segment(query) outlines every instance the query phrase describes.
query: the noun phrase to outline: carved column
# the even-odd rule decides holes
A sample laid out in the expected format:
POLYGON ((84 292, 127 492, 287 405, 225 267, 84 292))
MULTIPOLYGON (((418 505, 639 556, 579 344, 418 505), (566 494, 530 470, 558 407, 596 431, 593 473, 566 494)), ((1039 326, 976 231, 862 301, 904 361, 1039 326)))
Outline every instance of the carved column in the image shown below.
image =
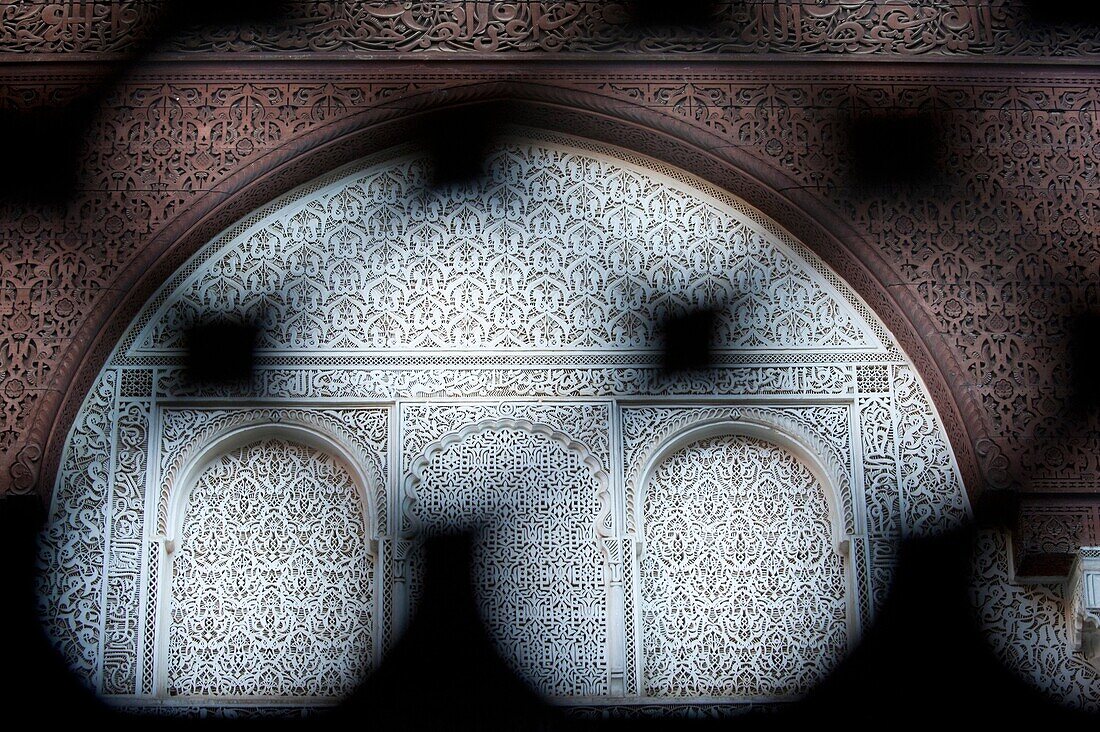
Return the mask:
POLYGON ((611 696, 621 696, 626 693, 625 650, 626 635, 625 628, 625 613, 624 562, 630 540, 622 540, 615 538, 604 538, 603 544, 608 563, 610 578, 610 587, 608 611, 608 619, 609 691, 611 696))

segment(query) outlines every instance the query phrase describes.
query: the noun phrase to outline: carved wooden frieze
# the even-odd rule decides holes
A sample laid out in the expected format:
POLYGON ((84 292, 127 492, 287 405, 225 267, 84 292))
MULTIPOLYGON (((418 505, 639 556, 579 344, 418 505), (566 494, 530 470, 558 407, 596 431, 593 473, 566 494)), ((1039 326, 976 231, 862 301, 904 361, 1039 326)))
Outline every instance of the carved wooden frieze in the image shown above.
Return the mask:
POLYGON ((712 24, 704 28, 640 28, 632 26, 628 2, 581 0, 522 0, 445 2, 441 0, 394 2, 387 0, 294 0, 286 13, 246 30, 236 26, 178 27, 164 26, 168 0, 77 0, 73 2, 17 2, 4 5, 0 19, 0 51, 15 54, 119 54, 143 47, 160 37, 159 51, 176 52, 411 54, 577 53, 626 54, 862 54, 880 56, 974 57, 988 54, 1034 56, 1082 56, 1100 51, 1100 38, 1094 30, 1066 24, 1035 24, 1021 0, 992 1, 910 0, 889 3, 811 2, 776 2, 756 0, 717 3, 712 24))

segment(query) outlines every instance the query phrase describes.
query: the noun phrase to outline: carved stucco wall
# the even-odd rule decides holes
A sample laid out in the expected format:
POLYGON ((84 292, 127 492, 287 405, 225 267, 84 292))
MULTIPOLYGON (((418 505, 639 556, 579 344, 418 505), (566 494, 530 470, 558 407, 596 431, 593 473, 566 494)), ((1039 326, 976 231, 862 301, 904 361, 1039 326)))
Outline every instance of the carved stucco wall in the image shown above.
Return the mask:
POLYGON ((822 680, 842 658, 849 640, 844 559, 833 550, 828 507, 824 490, 809 470, 790 453, 764 441, 736 436, 723 436, 696 441, 665 457, 648 482, 643 504, 643 555, 639 577, 645 691, 651 695, 682 697, 721 695, 727 688, 745 696, 773 697, 803 693, 822 680))
MULTIPOLYGON (((360 491, 349 472, 328 454, 281 439, 268 439, 223 452, 194 481, 181 512, 181 525, 172 559, 164 688, 172 696, 335 696, 355 686, 370 668, 373 653, 374 559, 370 554, 360 491)), ((111 692, 126 693, 112 685, 111 692)))
MULTIPOLYGON (((246 499, 257 477, 238 452, 269 434, 340 456, 363 491, 365 545, 377 550, 373 648, 386 648, 399 634, 420 593, 414 533, 473 524, 483 532, 476 569, 485 619, 506 658, 546 694, 572 703, 702 695, 727 706, 755 695, 790 698, 808 689, 870 622, 888 592, 898 543, 905 536, 933 534, 962 524, 969 509, 950 446, 921 381, 888 332, 850 288, 802 244, 739 199, 657 161, 582 139, 521 129, 492 152, 485 180, 430 190, 425 157, 413 148, 389 149, 299 188, 231 226, 173 274, 127 329, 84 402, 67 440, 43 547, 42 608, 48 631, 72 668, 101 693, 131 703, 165 697, 166 631, 187 618, 164 611, 187 602, 164 595, 191 585, 165 583, 186 566, 186 505, 202 492, 208 464, 246 499), (660 493, 704 485, 680 458, 711 442, 680 442, 700 430, 734 451, 756 445, 754 475, 714 471, 715 500, 749 499, 735 484, 783 485, 778 497, 755 494, 759 533, 785 532, 790 556, 769 568, 800 566, 798 575, 755 586, 764 604, 802 607, 801 622, 753 634, 753 647, 774 661, 760 677, 705 674, 685 685, 655 673, 648 625, 676 613, 652 595, 662 553, 660 493), (180 328, 199 313, 254 314, 262 323, 257 372, 249 385, 197 386, 181 380, 180 328), (710 305, 719 308, 715 367, 702 374, 661 377, 655 321, 668 311, 710 305), (810 675, 786 673, 807 644, 819 662, 810 675)), ((736 538, 742 528, 717 514, 690 531, 736 538)), ((751 601, 723 609, 743 622, 771 624, 751 601)), ((205 686, 190 681, 184 705, 204 703, 205 686)), ((731 639, 697 639, 714 654, 731 639)), ((742 568, 765 560, 733 551, 742 568)), ((294 694, 268 678, 267 693, 294 694)))
MULTIPOLYGON (((8 491, 49 490, 38 474, 52 475, 64 431, 122 325, 110 315, 151 264, 195 222, 187 217, 223 202, 249 171, 271 169, 273 150, 293 150, 308 136, 379 120, 433 100, 432 91, 451 88, 454 99, 487 94, 586 100, 616 117, 646 111, 684 137, 696 136, 785 189, 785 196, 842 215, 853 228, 844 244, 884 262, 880 276, 920 325, 921 337, 937 358, 962 413, 965 433, 951 432, 957 454, 975 450, 984 480, 994 486, 1032 483, 1087 487, 1100 475, 1093 427, 1065 423, 1062 401, 1066 392, 1064 314, 1097 306, 1100 288, 1095 276, 1095 87, 1088 72, 1070 69, 1055 76, 1035 68, 1003 76, 989 69, 962 79, 952 70, 900 70, 884 83, 874 71, 816 74, 812 82, 786 72, 680 72, 675 80, 653 78, 650 72, 609 71, 597 80, 577 71, 541 72, 541 85, 521 84, 487 92, 484 83, 516 75, 500 70, 418 73, 327 71, 240 74, 165 69, 132 77, 115 90, 88 137, 79 194, 64 210, 4 204, 2 274, 5 411, 0 436, 8 491), (947 140, 960 161, 944 185, 924 192, 856 191, 845 173, 843 131, 849 113, 872 106, 902 109, 943 109, 947 140), (96 337, 91 363, 81 364, 96 337)), ((1092 503, 1063 499, 1031 511, 1043 520, 1014 544, 1023 553, 1065 553, 1100 530, 1092 503)), ((31 105, 76 94, 84 77, 22 71, 2 91, 8 104, 31 105)), ((630 134, 621 141, 630 145, 650 144, 646 135, 630 134)), ((842 274, 856 283, 858 271, 842 274)))
MULTIPOLYGON (((287 26, 250 40, 216 29, 169 38, 155 64, 120 77, 83 141, 79 190, 61 207, 0 204, 0 384, 5 400, 0 420, 0 491, 50 493, 70 426, 86 436, 88 450, 65 463, 92 496, 116 470, 115 494, 132 496, 115 508, 113 561, 130 567, 139 555, 141 523, 134 511, 135 475, 146 469, 150 406, 139 399, 103 413, 75 414, 87 394, 107 405, 122 378, 132 390, 144 375, 116 374, 92 386, 108 353, 153 289, 221 227, 304 178, 290 175, 259 191, 243 186, 252 171, 266 172, 325 138, 418 108, 485 94, 560 104, 538 120, 547 126, 586 125, 562 107, 598 111, 602 124, 584 133, 663 156, 673 147, 658 129, 709 151, 710 159, 682 163, 764 207, 825 257, 825 247, 796 223, 800 209, 843 218, 851 228, 831 228, 865 262, 882 259, 875 275, 915 324, 961 411, 959 431, 944 414, 961 463, 972 450, 981 466, 978 480, 993 486, 1033 485, 1013 547, 1019 559, 1068 556, 1082 544, 1100 545, 1100 503, 1088 495, 1100 478, 1095 424, 1066 423, 1063 314, 1100 306, 1096 238, 1098 149, 1096 71, 1058 59, 1095 54, 1095 29, 1032 24, 1018 2, 751 3, 704 36, 668 31, 627 32, 601 3, 500 3, 497 15, 478 3, 360 3, 359 13, 335 13, 336 3, 300 3, 287 26), (938 112, 951 155, 949 180, 923 191, 856 190, 846 170, 845 124, 852 114, 869 109, 938 112), (312 65, 318 54, 478 60, 466 68, 312 65), (307 52, 283 68, 228 67, 203 52, 215 49, 262 58, 282 52, 307 52), (722 175, 733 168, 748 170, 793 207, 781 210, 722 175), (585 59, 585 65, 518 69, 492 60, 543 57, 585 59), (235 209, 187 236, 198 220, 243 189, 235 209), (705 53, 731 61, 723 70, 690 62, 705 53), (648 50, 679 53, 673 74, 648 50), (641 122, 627 133, 602 130, 622 118, 641 122), (164 253, 168 261, 142 285, 142 275, 164 253), (116 429, 121 436, 111 464, 105 453, 116 429), (611 65, 615 59, 648 58, 632 67, 611 65), (854 64, 851 53, 878 63, 854 64)), ((104 56, 122 59, 153 49, 144 39, 160 3, 78 0, 0 4, 0 107, 17 110, 68 103, 103 81, 103 70, 67 62, 104 56), (21 65, 30 58, 56 65, 21 65)), ((1056 604, 1003 583, 1009 572, 1001 539, 989 544, 991 619, 1023 613, 1058 625, 1056 604)), ((1075 665, 1051 646, 1037 652, 1024 642, 1002 646, 1014 664, 1036 678, 1075 665)), ((134 617, 102 620, 112 650, 132 655, 134 617)), ((310 177, 362 153, 355 145, 317 155, 310 177)), ((132 575, 113 577, 111 593, 136 592, 132 575)), ((1059 695, 1084 699, 1076 670, 1059 695)), ((99 581, 92 570, 72 577, 72 591, 99 581)), ((857 270, 841 273, 871 302, 857 270)), ((935 381, 913 350, 913 357, 937 401, 935 381)), ((72 515, 72 530, 103 534, 72 515)))
MULTIPOLYGON (((502 421, 468 427, 434 447, 413 467, 415 504, 411 512, 421 532, 477 528, 478 540, 473 558, 473 574, 483 618, 503 657, 541 693, 561 697, 605 696, 609 693, 608 604, 605 573, 606 555, 597 526, 611 505, 607 477, 580 442, 529 423, 502 421)), ((419 594, 418 572, 413 575, 413 599, 419 594)))
POLYGON ((997 657, 1011 670, 1054 702, 1094 712, 1100 710, 1100 673, 1079 653, 1070 653, 1069 621, 1067 615, 1068 599, 1065 584, 1057 582, 1023 585, 1014 581, 1009 562, 1008 537, 1004 531, 983 530, 978 533, 973 547, 970 596, 975 617, 983 634, 997 657))

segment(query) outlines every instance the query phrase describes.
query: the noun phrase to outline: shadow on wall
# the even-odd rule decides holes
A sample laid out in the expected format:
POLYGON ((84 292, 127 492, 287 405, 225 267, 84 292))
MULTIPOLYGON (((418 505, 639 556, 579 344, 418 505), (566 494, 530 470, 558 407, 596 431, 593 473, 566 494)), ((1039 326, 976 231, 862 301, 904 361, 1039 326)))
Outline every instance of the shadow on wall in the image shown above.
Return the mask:
POLYGON ((0 89, 0 143, 6 171, 18 171, 18 175, 0 175, 0 203, 64 208, 79 188, 83 145, 101 110, 111 104, 110 96, 114 86, 137 66, 149 54, 181 32, 202 28, 236 28, 247 25, 262 34, 260 28, 274 27, 285 20, 295 0, 150 0, 149 20, 139 26, 129 46, 114 60, 98 64, 93 78, 73 91, 54 91, 39 96, 16 89, 0 89))
MULTIPOLYGON (((903 546, 894 587, 880 618, 859 647, 832 676, 802 702, 774 713, 748 713, 735 721, 699 721, 697 727, 773 728, 778 724, 840 723, 991 726, 1090 724, 1095 717, 1055 706, 1003 668, 992 655, 975 626, 967 594, 973 533, 961 532, 903 546)), ((368 724, 377 729, 491 729, 662 728, 683 725, 679 720, 577 721, 546 705, 499 659, 481 623, 470 583, 469 537, 449 537, 429 544, 427 587, 420 612, 382 667, 338 709, 315 719, 281 722, 289 727, 368 724)), ((106 707, 68 672, 40 629, 35 610, 36 535, 44 517, 38 498, 10 497, 0 501, 0 533, 5 601, 0 604, 0 619, 9 634, 0 682, 10 717, 26 715, 42 723, 147 727, 148 719, 124 716, 106 707)), ((22 175, 0 178, 0 199, 41 204, 64 204, 77 186, 80 144, 107 94, 108 81, 78 97, 29 110, 10 103, 0 108, 0 139, 20 141, 6 146, 7 164, 22 175)), ((849 136, 856 180, 867 186, 935 182, 942 173, 943 145, 936 120, 921 113, 891 118, 881 116, 854 118, 849 136), (908 163, 893 157, 884 166, 883 148, 905 153, 908 163)), ((436 186, 476 178, 503 112, 495 106, 458 111, 420 132, 435 161, 436 186), (470 142, 461 148, 446 143, 456 138, 470 142)), ((201 382, 246 380, 251 373, 256 325, 203 323, 191 326, 188 348, 192 378, 201 382)), ((182 0, 169 5, 163 20, 118 68, 119 75, 178 26, 277 22, 285 2, 182 0)), ((666 372, 706 368, 715 313, 705 310, 670 315, 664 326, 666 372)), ((702 25, 710 21, 723 3, 693 0, 678 3, 635 1, 630 18, 635 27, 702 25)), ((1029 3, 1039 23, 1100 23, 1100 9, 1077 10, 1064 2, 1029 3)), ((1076 322, 1073 362, 1096 363, 1097 319, 1076 322)), ((1073 382, 1094 410, 1100 398, 1079 366, 1073 382)), ((191 727, 212 722, 156 718, 157 727, 191 727)))
MULTIPOLYGON (((369 723, 372 729, 393 730, 446 729, 527 730, 712 728, 765 729, 833 722, 891 726, 903 717, 908 724, 1017 728, 1022 724, 1065 725, 1094 723, 1093 716, 1055 706, 999 665, 978 632, 968 599, 969 565, 975 534, 967 529, 940 538, 909 543, 901 548, 895 585, 877 624, 838 670, 801 702, 770 712, 750 712, 731 720, 595 720, 567 718, 561 710, 544 705, 533 691, 509 672, 480 621, 470 577, 471 537, 439 537, 428 542, 426 587, 417 616, 382 666, 341 707, 305 720, 265 720, 263 725, 280 724, 288 728, 341 727, 369 723)), ((106 725, 111 729, 145 729, 152 719, 125 715, 106 707, 71 676, 37 625, 34 584, 37 530, 44 517, 38 498, 14 497, 0 501, 0 549, 3 553, 5 600, 0 606, 0 619, 8 633, 1 683, 9 716, 25 715, 41 725, 106 725)), ((216 723, 212 720, 186 720, 156 717, 157 728, 188 728, 216 723)))

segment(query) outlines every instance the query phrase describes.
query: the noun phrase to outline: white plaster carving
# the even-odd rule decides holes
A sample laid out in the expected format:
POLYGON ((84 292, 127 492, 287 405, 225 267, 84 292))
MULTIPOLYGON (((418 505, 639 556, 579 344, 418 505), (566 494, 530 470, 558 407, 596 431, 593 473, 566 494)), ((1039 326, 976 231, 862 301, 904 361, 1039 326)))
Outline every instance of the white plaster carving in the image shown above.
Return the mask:
POLYGON ((253 315, 264 324, 260 340, 264 348, 295 350, 521 349, 526 350, 635 349, 655 346, 657 324, 668 311, 707 304, 722 305, 716 338, 720 346, 742 350, 877 348, 877 338, 826 282, 787 248, 746 221, 730 217, 703 196, 679 196, 640 171, 605 160, 507 145, 489 165, 493 179, 481 187, 457 186, 426 196, 424 159, 410 156, 344 179, 237 237, 211 264, 187 280, 138 340, 139 351, 179 348, 183 324, 208 311, 253 315), (700 252, 697 242, 712 239, 723 243, 700 252))
MULTIPOLYGON (((900 536, 955 526, 968 510, 946 437, 921 383, 888 333, 850 289, 801 244, 739 200, 657 162, 574 138, 521 129, 489 156, 489 176, 478 184, 425 190, 425 161, 410 149, 389 151, 342 168, 269 204, 203 247, 143 308, 104 367, 69 434, 42 548, 42 614, 47 630, 79 676, 107 699, 175 711, 269 709, 317 704, 346 687, 356 665, 348 658, 311 677, 298 657, 274 662, 267 677, 212 682, 213 668, 188 657, 196 643, 173 642, 167 608, 187 606, 200 582, 175 574, 179 553, 214 517, 190 510, 208 475, 250 474, 241 457, 250 444, 295 445, 300 465, 341 464, 359 494, 361 530, 371 594, 354 600, 369 619, 372 663, 399 636, 419 590, 413 530, 485 521, 478 572, 510 591, 482 597, 484 617, 505 657, 546 694, 563 703, 721 712, 762 701, 753 689, 776 700, 803 692, 867 624, 886 593, 900 536), (798 625, 780 639, 756 625, 751 636, 774 650, 772 672, 683 682, 656 671, 638 628, 661 564, 638 585, 645 526, 645 484, 659 473, 661 484, 742 494, 747 474, 716 467, 703 482, 677 457, 691 443, 749 445, 752 438, 769 444, 753 474, 803 496, 813 483, 815 507, 785 545, 822 574, 798 589, 793 580, 772 584, 773 594, 713 606, 750 628, 753 612, 787 591, 824 626, 798 625), (210 311, 257 318, 263 331, 254 379, 244 388, 190 385, 181 379, 181 324, 210 311), (713 369, 674 377, 659 373, 655 323, 671 310, 708 305, 721 309, 713 369), (822 652, 820 665, 801 675, 781 671, 801 642, 822 652), (522 602, 537 608, 517 624, 502 619, 522 602), (551 597, 536 577, 571 578, 551 597)), ((347 569, 347 555, 320 553, 315 566, 347 569)), ((772 531, 763 522, 730 524, 732 533, 772 531)), ((226 531, 250 526, 240 511, 226 531)), ((269 515, 292 523, 289 505, 269 515)), ((789 504, 768 516, 801 515, 789 504)))
POLYGON ((189 475, 203 466, 203 461, 227 449, 226 439, 240 445, 258 431, 272 432, 274 428, 296 433, 298 439, 316 443, 319 448, 346 454, 349 464, 364 472, 358 485, 369 486, 363 498, 367 506, 368 524, 373 530, 375 514, 384 521, 383 498, 374 495, 384 484, 387 471, 388 410, 383 408, 323 409, 253 408, 249 409, 181 409, 167 408, 161 414, 160 468, 156 479, 160 487, 156 502, 156 532, 172 538, 179 530, 171 521, 172 507, 178 508, 180 496, 189 486, 189 475))
POLYGON ((90 685, 98 685, 103 663, 99 653, 103 619, 103 579, 107 553, 106 530, 112 456, 111 425, 115 422, 117 373, 107 370, 95 383, 73 427, 53 499, 50 520, 41 538, 40 563, 39 609, 47 635, 62 654, 73 671, 90 685))
POLYGON ((797 407, 770 408, 753 406, 699 408, 661 406, 633 407, 623 410, 623 444, 625 464, 625 500, 631 510, 627 515, 627 527, 634 531, 637 524, 639 489, 655 466, 656 458, 667 451, 671 443, 686 443, 700 437, 694 434, 703 429, 709 436, 726 433, 750 434, 766 439, 778 439, 787 443, 788 448, 803 455, 822 472, 825 484, 830 486, 826 497, 833 507, 830 513, 834 520, 832 535, 834 544, 840 549, 848 537, 856 531, 856 514, 850 490, 851 483, 849 407, 842 405, 820 405, 797 407))
POLYGON ((1003 664, 1053 701, 1090 711, 1100 711, 1100 672, 1077 648, 1081 630, 1075 627, 1075 608, 1080 602, 1068 593, 1066 584, 1047 584, 1019 585, 1014 583, 1010 569, 1008 536, 1004 532, 984 531, 979 533, 974 547, 971 592, 972 605, 988 643, 1003 664))
POLYGON ((1083 546, 1066 581, 1064 595, 1067 599, 1067 625, 1070 652, 1081 654, 1095 669, 1100 670, 1100 548, 1083 546))
POLYGON ((374 615, 374 558, 371 554, 360 492, 347 468, 331 457, 313 449, 279 439, 266 439, 224 452, 203 470, 187 493, 181 531, 169 558, 171 600, 167 619, 166 693, 171 696, 271 696, 324 697, 346 695, 360 680, 372 662, 374 615))
POLYGON ((830 512, 822 486, 807 467, 786 450, 758 439, 729 435, 696 440, 666 455, 646 481, 641 506, 640 613, 644 690, 647 695, 681 697, 791 697, 807 691, 839 662, 848 645, 848 586, 843 557, 832 550, 830 512))
MULTIPOLYGON (((413 465, 406 494, 406 508, 420 530, 431 532, 456 528, 477 529, 473 574, 485 623, 503 656, 541 692, 550 696, 605 696, 609 689, 607 559, 603 541, 611 534, 608 476, 584 445, 556 430, 527 421, 505 418, 472 424, 433 443, 413 465)), ((412 599, 418 595, 414 562, 412 599)))

